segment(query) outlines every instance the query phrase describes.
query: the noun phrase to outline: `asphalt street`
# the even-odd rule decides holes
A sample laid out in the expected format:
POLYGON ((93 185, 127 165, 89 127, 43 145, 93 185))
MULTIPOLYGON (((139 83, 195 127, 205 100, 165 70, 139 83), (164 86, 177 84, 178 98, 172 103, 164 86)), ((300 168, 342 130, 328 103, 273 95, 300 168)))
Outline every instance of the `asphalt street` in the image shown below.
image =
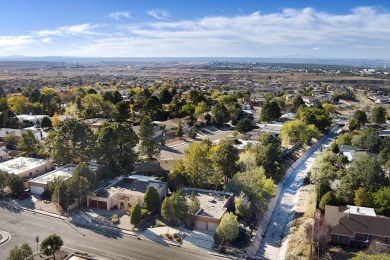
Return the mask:
POLYGON ((310 169, 314 162, 316 157, 316 152, 321 148, 319 147, 329 145, 335 138, 337 134, 334 133, 323 139, 321 143, 316 150, 315 150, 293 170, 287 179, 283 187, 273 213, 269 222, 267 230, 259 249, 257 256, 266 259, 276 260, 277 259, 284 259, 280 249, 283 238, 288 234, 288 225, 295 213, 291 210, 296 202, 296 195, 298 190, 301 186, 304 178, 305 178, 307 170, 310 169))
POLYGON ((191 250, 144 240, 138 240, 136 237, 124 234, 119 230, 106 229, 102 228, 88 229, 81 227, 77 227, 64 220, 35 213, 28 211, 11 210, 0 205, 0 229, 4 230, 11 233, 11 239, 0 247, 0 259, 6 259, 11 249, 16 245, 20 245, 25 242, 29 244, 35 253, 37 249, 37 245, 34 237, 39 236, 41 241, 49 235, 54 233, 61 236, 64 242, 63 249, 70 252, 86 252, 90 254, 104 257, 110 259, 125 259, 129 260, 148 259, 218 259, 219 257, 213 256, 204 251, 200 250, 193 251, 191 250))

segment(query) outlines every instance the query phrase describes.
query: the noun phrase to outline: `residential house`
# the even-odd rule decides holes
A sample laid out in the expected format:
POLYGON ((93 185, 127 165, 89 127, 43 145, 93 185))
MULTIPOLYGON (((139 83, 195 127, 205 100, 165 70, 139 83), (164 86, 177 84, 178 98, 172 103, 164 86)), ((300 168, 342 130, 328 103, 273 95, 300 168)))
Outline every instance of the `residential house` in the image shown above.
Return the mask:
POLYGON ((350 162, 360 156, 366 156, 372 158, 376 158, 377 156, 377 154, 369 152, 363 151, 358 151, 358 147, 351 145, 338 145, 340 155, 341 153, 347 157, 350 162))
POLYGON ((302 96, 302 99, 306 106, 311 107, 315 106, 318 102, 319 101, 315 98, 311 96, 302 96))
POLYGON ((151 161, 147 161, 137 162, 134 167, 134 174, 138 175, 149 176, 156 176, 165 178, 169 175, 168 174, 172 168, 175 160, 173 159, 164 159, 166 160, 151 161))
POLYGON ((32 178, 47 172, 52 169, 53 163, 51 160, 39 159, 35 158, 23 157, 16 157, 18 158, 11 159, 7 161, 0 163, 0 171, 6 172, 9 175, 15 175, 21 178, 26 179, 32 178))
POLYGON ((385 139, 390 139, 390 129, 386 129, 388 130, 383 130, 379 133, 379 137, 385 139))
POLYGON ((223 215, 225 214, 227 210, 234 207, 234 194, 225 192, 211 190, 199 189, 186 187, 181 190, 188 200, 193 192, 194 192, 200 203, 200 207, 196 213, 195 213, 193 225, 195 229, 215 231, 217 228, 223 215))
MULTIPOLYGON (((43 193, 45 190, 49 190, 51 189, 51 185, 55 179, 62 178, 60 179, 65 180, 71 178, 74 170, 77 166, 73 164, 69 164, 64 166, 40 176, 33 179, 28 182, 31 193, 39 195, 43 193)), ((89 164, 88 167, 92 170, 96 172, 99 166, 100 165, 93 164, 89 164)))
POLYGON ((154 177, 135 175, 127 177, 120 177, 115 180, 110 181, 108 187, 100 188, 94 192, 94 195, 88 196, 87 205, 89 207, 99 208, 109 210, 113 208, 128 210, 130 210, 137 204, 144 208, 144 195, 148 187, 151 186, 155 187, 160 196, 160 200, 165 199, 167 192, 167 183, 158 180, 154 177))
POLYGON ((331 226, 332 243, 351 246, 365 246, 374 240, 386 244, 390 244, 390 218, 381 216, 377 216, 374 209, 370 208, 351 206, 333 206, 325 205, 325 222, 331 226))

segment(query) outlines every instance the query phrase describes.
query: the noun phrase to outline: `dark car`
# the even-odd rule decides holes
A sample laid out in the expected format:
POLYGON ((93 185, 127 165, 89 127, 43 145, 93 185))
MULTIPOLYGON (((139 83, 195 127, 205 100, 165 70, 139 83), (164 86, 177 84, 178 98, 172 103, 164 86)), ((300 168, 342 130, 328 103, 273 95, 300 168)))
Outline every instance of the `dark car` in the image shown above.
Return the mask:
POLYGON ((18 195, 18 199, 21 200, 28 198, 31 194, 32 193, 28 190, 26 190, 22 192, 18 195))

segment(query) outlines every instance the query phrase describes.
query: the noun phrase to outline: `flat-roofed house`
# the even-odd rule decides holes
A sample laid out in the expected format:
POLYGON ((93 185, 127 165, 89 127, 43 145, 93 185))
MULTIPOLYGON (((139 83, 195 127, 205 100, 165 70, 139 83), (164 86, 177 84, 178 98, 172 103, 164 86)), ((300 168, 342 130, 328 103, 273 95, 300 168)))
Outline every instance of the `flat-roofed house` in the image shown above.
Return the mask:
POLYGON ((127 177, 119 178, 117 180, 113 180, 107 187, 101 188, 95 191, 93 196, 88 196, 87 205, 89 207, 99 208, 109 210, 116 206, 116 208, 120 209, 129 210, 133 207, 138 203, 142 208, 144 205, 144 199, 143 201, 144 194, 149 186, 155 187, 160 196, 160 200, 166 197, 167 189, 167 183, 158 180, 154 177, 135 175, 127 177))
POLYGON ((9 175, 15 175, 21 178, 26 179, 33 178, 37 176, 45 173, 51 170, 53 166, 53 162, 50 160, 41 159, 25 157, 16 157, 18 158, 11 159, 7 161, 0 163, 0 171, 6 172, 9 175))
POLYGON ((185 195, 188 200, 193 192, 193 190, 200 203, 200 208, 195 214, 193 225, 196 229, 205 230, 216 231, 222 217, 226 212, 230 208, 234 207, 234 194, 226 192, 216 191, 212 190, 198 189, 186 187, 182 189, 183 195, 185 195))
MULTIPOLYGON (((64 180, 71 178, 74 170, 77 166, 73 164, 69 164, 52 171, 51 171, 45 174, 35 178, 29 181, 29 187, 31 191, 31 193, 39 195, 43 193, 45 190, 49 190, 51 189, 51 185, 56 178, 61 178, 64 180)), ((97 170, 99 166, 95 164, 89 164, 88 166, 91 170, 95 171, 97 170)))

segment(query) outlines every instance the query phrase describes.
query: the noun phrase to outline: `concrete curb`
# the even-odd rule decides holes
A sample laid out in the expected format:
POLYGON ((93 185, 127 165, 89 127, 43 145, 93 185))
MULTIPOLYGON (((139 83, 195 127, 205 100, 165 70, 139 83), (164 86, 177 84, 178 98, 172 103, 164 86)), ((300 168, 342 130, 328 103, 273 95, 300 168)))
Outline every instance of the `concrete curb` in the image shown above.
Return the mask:
POLYGON ((11 235, 10 233, 2 230, 0 230, 1 239, 0 241, 0 245, 4 244, 5 243, 10 239, 11 235))

